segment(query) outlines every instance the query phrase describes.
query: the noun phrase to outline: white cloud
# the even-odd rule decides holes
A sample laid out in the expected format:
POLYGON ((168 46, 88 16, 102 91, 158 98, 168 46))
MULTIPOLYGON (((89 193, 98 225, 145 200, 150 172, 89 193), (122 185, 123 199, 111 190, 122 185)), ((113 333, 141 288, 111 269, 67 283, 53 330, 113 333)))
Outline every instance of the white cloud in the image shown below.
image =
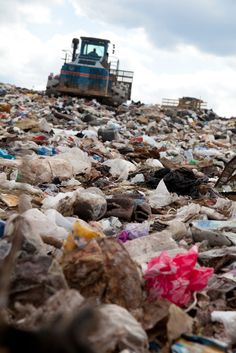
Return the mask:
POLYGON ((17 23, 23 24, 25 25, 29 23, 31 24, 34 23, 39 24, 44 23, 48 23, 51 19, 51 14, 50 7, 53 5, 57 5, 62 4, 67 0, 9 0, 5 1, 0 1, 0 25, 10 26, 17 23))
POLYGON ((11 82, 20 85, 32 88, 33 87, 45 88, 48 74, 55 69, 59 70, 62 62, 60 59, 62 55, 61 49, 65 46, 67 46, 71 39, 72 34, 61 36, 56 35, 52 38, 45 41, 33 35, 24 26, 16 25, 8 29, 0 27, 0 35, 2 39, 2 46, 5 59, 0 61, 0 72, 4 73, 4 77, 9 77, 11 82))
POLYGON ((94 6, 94 0, 70 0, 78 14, 82 14, 110 25, 117 25, 124 28, 133 28, 143 26, 146 30, 149 37, 156 46, 166 48, 174 48, 181 43, 193 45, 204 51, 224 55, 236 53, 236 39, 234 34, 236 29, 235 15, 236 7, 236 2, 232 0, 144 0, 99 0, 99 6, 94 6))
POLYGON ((235 62, 233 58, 227 59, 204 53, 192 46, 180 45, 176 50, 172 51, 165 49, 156 48, 153 43, 149 40, 145 30, 141 28, 131 30, 121 31, 117 33, 107 31, 100 33, 101 37, 108 38, 116 43, 117 55, 120 59, 120 69, 134 70, 134 81, 132 98, 135 100, 140 100, 147 103, 161 103, 162 98, 179 98, 183 96, 193 96, 208 101, 208 108, 214 108, 218 114, 229 116, 236 114, 236 103, 234 99, 236 92, 236 72, 231 66, 235 62))
POLYGON ((19 14, 23 16, 26 22, 40 24, 49 23, 51 19, 51 14, 50 10, 47 6, 39 4, 26 4, 22 3, 24 4, 19 4, 18 7, 19 14))

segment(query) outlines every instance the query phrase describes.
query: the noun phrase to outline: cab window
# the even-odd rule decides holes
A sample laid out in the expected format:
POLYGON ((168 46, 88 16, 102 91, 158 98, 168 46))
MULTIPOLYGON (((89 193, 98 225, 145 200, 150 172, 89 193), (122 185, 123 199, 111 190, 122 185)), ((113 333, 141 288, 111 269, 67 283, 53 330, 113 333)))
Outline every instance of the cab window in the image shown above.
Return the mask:
POLYGON ((82 55, 98 57, 103 57, 104 55, 105 50, 104 46, 100 45, 97 45, 89 43, 85 43, 84 48, 83 46, 83 51, 82 55))

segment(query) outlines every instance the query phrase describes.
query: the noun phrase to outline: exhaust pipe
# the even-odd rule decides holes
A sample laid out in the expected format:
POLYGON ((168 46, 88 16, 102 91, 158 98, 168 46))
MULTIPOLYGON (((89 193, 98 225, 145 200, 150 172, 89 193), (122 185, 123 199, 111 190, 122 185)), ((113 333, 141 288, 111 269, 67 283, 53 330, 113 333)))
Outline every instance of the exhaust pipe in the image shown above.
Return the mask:
POLYGON ((79 39, 75 38, 73 38, 72 42, 73 50, 72 57, 72 61, 74 61, 76 57, 76 51, 78 47, 79 43, 79 39))

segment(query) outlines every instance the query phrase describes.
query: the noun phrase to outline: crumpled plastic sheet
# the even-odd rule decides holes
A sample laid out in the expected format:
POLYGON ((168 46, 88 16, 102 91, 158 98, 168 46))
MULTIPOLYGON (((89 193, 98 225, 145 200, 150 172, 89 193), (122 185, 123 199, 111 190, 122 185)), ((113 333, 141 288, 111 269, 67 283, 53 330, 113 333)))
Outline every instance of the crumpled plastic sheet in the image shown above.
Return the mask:
POLYGON ((155 191, 150 192, 149 197, 149 203, 152 208, 159 208, 164 207, 170 204, 176 200, 176 197, 174 197, 178 195, 172 195, 168 190, 165 184, 164 180, 161 180, 158 185, 155 191))
POLYGON ((117 239, 122 242, 127 242, 125 241, 131 240, 145 236, 149 234, 149 229, 150 227, 148 222, 144 222, 140 224, 138 223, 133 223, 127 224, 125 228, 122 232, 118 234, 117 239))
POLYGON ((214 271, 212 268, 204 268, 206 267, 195 268, 197 263, 198 251, 197 247, 193 246, 187 253, 179 254, 172 258, 165 252, 163 252, 158 256, 152 259, 148 264, 144 277, 146 280, 146 287, 148 292, 149 300, 154 300, 160 298, 164 298, 177 305, 182 307, 188 305, 192 297, 193 292, 200 291, 206 287, 209 279, 214 271))
POLYGON ((90 173, 91 167, 91 161, 87 154, 78 148, 74 147, 67 151, 58 155, 41 157, 27 158, 23 159, 20 169, 21 181, 32 184, 48 183, 52 182, 55 178, 59 178, 61 180, 65 180, 70 179, 77 174, 90 173))
POLYGON ((132 163, 126 160, 115 158, 117 159, 108 160, 104 162, 103 161, 103 165, 110 167, 110 173, 113 177, 117 177, 122 180, 127 180, 129 172, 136 171, 136 166, 132 163))
POLYGON ((132 313, 140 310, 143 296, 142 287, 142 280, 137 265, 130 256, 124 246, 112 238, 106 238, 98 239, 99 238, 90 240, 84 248, 65 249, 61 262, 62 267, 67 281, 70 288, 78 289, 81 294, 87 298, 91 297, 96 298, 101 302, 117 304, 124 307, 132 313))
POLYGON ((117 352, 121 352, 122 349, 126 349, 130 352, 143 353, 147 353, 148 342, 148 338, 146 333, 142 327, 128 311, 120 306, 113 304, 106 304, 98 308, 100 321, 98 330, 93 333, 88 337, 89 341, 95 346, 96 352, 103 353, 117 352))

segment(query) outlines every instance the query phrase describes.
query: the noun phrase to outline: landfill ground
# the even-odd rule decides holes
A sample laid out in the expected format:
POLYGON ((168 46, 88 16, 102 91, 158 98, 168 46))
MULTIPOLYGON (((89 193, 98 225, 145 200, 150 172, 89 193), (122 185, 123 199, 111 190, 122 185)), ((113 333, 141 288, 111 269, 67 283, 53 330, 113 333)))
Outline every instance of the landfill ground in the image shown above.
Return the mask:
POLYGON ((117 107, 103 105, 96 101, 67 96, 47 97, 42 93, 0 83, 0 326, 0 352, 15 352, 146 353, 151 352, 202 353, 233 352, 236 348, 236 181, 234 173, 236 166, 236 118, 224 119, 210 109, 196 110, 131 102, 117 107))

